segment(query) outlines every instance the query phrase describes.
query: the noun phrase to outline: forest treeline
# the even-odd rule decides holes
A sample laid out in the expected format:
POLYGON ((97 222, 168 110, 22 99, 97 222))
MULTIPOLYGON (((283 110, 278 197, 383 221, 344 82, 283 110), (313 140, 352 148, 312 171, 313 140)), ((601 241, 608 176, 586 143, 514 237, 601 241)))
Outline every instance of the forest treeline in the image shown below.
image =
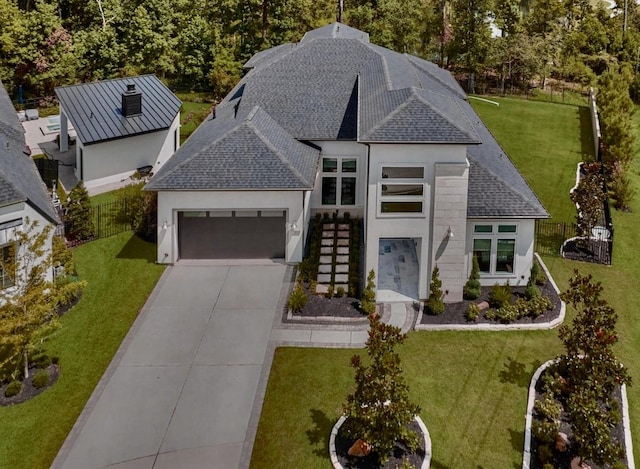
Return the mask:
POLYGON ((372 42, 398 51, 416 54, 453 71, 473 92, 490 81, 502 91, 506 87, 524 88, 534 83, 542 86, 549 77, 590 85, 610 66, 624 63, 632 77, 631 87, 635 87, 640 51, 640 10, 633 1, 607 8, 604 3, 596 7, 591 0, 368 0, 155 0, 0 0, 0 78, 14 98, 19 84, 31 96, 50 96, 57 85, 153 72, 175 89, 211 89, 220 98, 240 79, 243 63, 256 52, 282 43, 299 41, 306 31, 337 20, 339 4, 343 4, 342 22, 370 33, 372 42))

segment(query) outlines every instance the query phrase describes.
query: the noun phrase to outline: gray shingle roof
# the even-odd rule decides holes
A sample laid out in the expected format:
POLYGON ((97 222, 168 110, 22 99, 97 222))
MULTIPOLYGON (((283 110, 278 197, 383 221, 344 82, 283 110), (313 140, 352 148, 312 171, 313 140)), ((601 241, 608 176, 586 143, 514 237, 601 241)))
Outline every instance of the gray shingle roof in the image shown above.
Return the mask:
MULTIPOLYGON (((218 118, 210 119, 204 128, 219 136, 188 158, 174 158, 178 164, 172 168, 162 168, 147 186, 147 190, 176 189, 180 187, 190 190, 272 190, 313 189, 319 158, 319 149, 301 143, 294 139, 264 111, 256 107, 243 119, 236 120, 236 125, 230 128, 223 124, 221 129, 215 129, 218 118), (190 175, 188 180, 182 177, 185 173, 190 175)), ((198 135, 195 139, 200 139, 203 135, 198 135)))
POLYGON ((52 205, 44 184, 31 157, 24 153, 25 147, 24 132, 18 118, 14 107, 1 82, 0 85, 0 207, 22 202, 27 202, 47 219, 56 224, 60 222, 58 217, 52 205), (16 138, 19 133, 20 137, 16 138))
POLYGON ((81 142, 86 145, 146 133, 153 132, 169 128, 180 109, 181 102, 155 75, 144 75, 135 77, 122 78, 55 88, 56 94, 69 119, 72 123, 81 142), (136 116, 124 117, 121 112, 122 103, 121 97, 128 84, 134 84, 137 90, 142 92, 142 114, 136 116))
POLYGON ((311 187, 314 179, 304 171, 310 171, 312 158, 307 147, 296 146, 304 157, 295 164, 294 141, 352 140, 365 142, 428 143, 465 144, 471 163, 468 216, 473 217, 511 216, 516 217, 544 217, 549 216, 532 191, 468 103, 464 92, 448 72, 427 61, 405 54, 400 54, 369 43, 368 34, 340 24, 334 23, 307 33, 299 44, 286 44, 257 54, 245 64, 249 72, 217 107, 216 118, 205 121, 156 175, 147 187, 152 190, 219 189, 225 188, 250 189, 275 188, 283 167, 273 158, 286 159, 299 171, 302 178, 286 169, 282 188, 311 187), (257 152, 255 158, 246 152, 257 152))

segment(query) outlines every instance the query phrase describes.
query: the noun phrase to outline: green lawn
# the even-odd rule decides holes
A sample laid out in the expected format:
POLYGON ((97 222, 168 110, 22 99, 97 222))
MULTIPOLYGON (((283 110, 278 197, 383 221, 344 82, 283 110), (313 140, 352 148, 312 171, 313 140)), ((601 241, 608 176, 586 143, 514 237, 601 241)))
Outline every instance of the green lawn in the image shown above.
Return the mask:
POLYGON ((213 104, 209 102, 202 102, 184 101, 181 110, 181 129, 180 127, 181 142, 183 143, 208 115, 213 104))
MULTIPOLYGON (((561 350, 557 330, 529 332, 412 332, 401 351, 412 396, 422 408, 421 414, 430 431, 433 445, 432 469, 480 468, 518 468, 522 463, 524 425, 528 382, 539 364, 557 355, 561 350)), ((352 386, 353 373, 348 364, 352 350, 281 348, 276 351, 252 458, 253 468, 329 468, 327 446, 330 429, 341 413, 340 406, 352 386)), ((473 105, 525 176, 555 219, 573 221, 574 209, 568 198, 568 190, 574 183, 575 165, 592 146, 584 108, 500 98, 500 107, 474 101, 473 105)), ((603 282, 606 297, 619 314, 618 330, 621 339, 617 351, 633 377, 640 380, 640 322, 635 320, 636 311, 640 311, 640 296, 636 292, 637 280, 640 276, 640 263, 633 261, 637 246, 633 241, 633 234, 640 221, 640 201, 636 197, 632 213, 613 213, 616 232, 613 267, 600 266, 551 258, 544 259, 562 290, 575 267, 603 282)), ((640 457, 640 388, 631 386, 629 390, 630 407, 636 459, 640 457)), ((634 173, 633 180, 637 189, 640 185, 640 177, 634 173)))
POLYGON ((60 359, 61 374, 59 380, 54 386, 30 401, 11 407, 0 407, 0 468, 45 468, 49 467, 88 399, 165 267, 154 264, 156 244, 146 243, 130 233, 122 234, 83 245, 73 250, 79 276, 88 283, 80 302, 61 319, 62 327, 45 346, 47 353, 60 359))

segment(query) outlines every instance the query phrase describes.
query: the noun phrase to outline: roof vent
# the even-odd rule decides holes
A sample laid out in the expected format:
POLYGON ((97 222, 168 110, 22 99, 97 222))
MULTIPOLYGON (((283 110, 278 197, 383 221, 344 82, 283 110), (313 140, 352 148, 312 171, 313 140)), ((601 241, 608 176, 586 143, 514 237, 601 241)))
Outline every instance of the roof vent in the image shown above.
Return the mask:
POLYGON ((122 93, 122 106, 121 111, 123 116, 128 117, 136 116, 142 114, 142 93, 135 88, 135 84, 127 84, 127 90, 122 93))

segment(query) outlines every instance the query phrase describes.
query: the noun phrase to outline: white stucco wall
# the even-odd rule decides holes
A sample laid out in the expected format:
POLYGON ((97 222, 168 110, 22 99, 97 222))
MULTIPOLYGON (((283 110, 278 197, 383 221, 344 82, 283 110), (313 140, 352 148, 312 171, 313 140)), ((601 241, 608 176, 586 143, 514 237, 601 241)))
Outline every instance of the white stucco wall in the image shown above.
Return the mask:
POLYGON ((362 217, 364 213, 364 209, 366 201, 367 173, 367 162, 368 146, 352 141, 313 141, 312 143, 318 146, 322 149, 314 190, 311 194, 310 202, 312 213, 321 213, 326 212, 331 213, 338 209, 341 213, 348 212, 355 217, 362 217), (355 205, 339 205, 340 187, 337 188, 338 194, 338 205, 322 205, 322 157, 347 157, 357 159, 356 173, 344 173, 344 176, 349 177, 355 176, 357 178, 356 185, 356 201, 355 205))
POLYGON ((178 259, 178 212, 186 210, 219 210, 223 209, 234 210, 286 210, 287 235, 286 240, 286 262, 299 262, 303 255, 303 245, 307 229, 304 206, 305 200, 305 191, 163 191, 158 193, 158 243, 157 262, 162 263, 175 263, 178 259), (297 226, 296 230, 288 229, 294 222, 297 226), (165 220, 167 221, 167 229, 162 228, 165 220))
POLYGON ((466 165, 466 145, 380 144, 371 144, 370 151, 365 232, 366 260, 366 272, 373 270, 378 273, 378 248, 380 239, 393 238, 412 238, 416 243, 416 249, 419 259, 419 277, 418 292, 420 298, 427 298, 432 265, 431 260, 433 240, 433 218, 433 211, 435 179, 435 164, 441 162, 455 163, 466 165), (424 198, 422 214, 380 214, 379 209, 380 187, 382 183, 381 172, 383 166, 417 166, 424 165, 424 198))
MULTIPOLYGON (((517 229, 517 233, 495 233, 490 237, 493 239, 515 239, 515 251, 513 273, 495 273, 491 274, 481 273, 480 283, 484 286, 491 286, 497 283, 504 284, 508 280, 511 286, 525 285, 528 281, 533 260, 534 248, 535 220, 531 219, 469 219, 467 226, 467 234, 466 238, 467 246, 466 271, 466 277, 467 279, 472 269, 473 249, 473 241, 474 237, 482 238, 484 235, 474 235, 474 225, 479 224, 483 225, 492 224, 495 226, 502 225, 516 225, 517 229)), ((495 244, 494 242, 492 256, 492 263, 495 263, 495 244)))
MULTIPOLYGON (((37 211, 29 204, 25 202, 18 203, 2 207, 0 207, 0 224, 18 219, 22 219, 22 230, 27 229, 27 217, 30 222, 37 221, 40 230, 47 226, 52 225, 50 234, 45 246, 45 252, 44 256, 46 256, 51 252, 53 235, 55 226, 46 218, 37 211)), ((0 245, 5 245, 13 240, 11 233, 0 233, 0 245)), ((45 274, 48 280, 52 280, 52 271, 50 270, 45 274)))
POLYGON ((169 129, 95 144, 85 145, 78 139, 76 145, 76 177, 84 180, 85 186, 90 187, 119 181, 128 177, 138 168, 149 165, 153 166, 153 173, 157 172, 174 153, 175 139, 177 134, 177 144, 179 148, 179 140, 180 114, 177 114, 169 129))

